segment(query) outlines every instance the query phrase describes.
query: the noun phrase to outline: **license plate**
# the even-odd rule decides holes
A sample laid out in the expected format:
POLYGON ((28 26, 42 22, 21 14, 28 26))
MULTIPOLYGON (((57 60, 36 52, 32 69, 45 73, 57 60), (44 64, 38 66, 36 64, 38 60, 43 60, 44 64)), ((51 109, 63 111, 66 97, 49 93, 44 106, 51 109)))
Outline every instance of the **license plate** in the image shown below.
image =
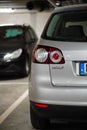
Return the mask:
POLYGON ((87 63, 81 62, 79 65, 79 69, 80 75, 87 75, 87 63))

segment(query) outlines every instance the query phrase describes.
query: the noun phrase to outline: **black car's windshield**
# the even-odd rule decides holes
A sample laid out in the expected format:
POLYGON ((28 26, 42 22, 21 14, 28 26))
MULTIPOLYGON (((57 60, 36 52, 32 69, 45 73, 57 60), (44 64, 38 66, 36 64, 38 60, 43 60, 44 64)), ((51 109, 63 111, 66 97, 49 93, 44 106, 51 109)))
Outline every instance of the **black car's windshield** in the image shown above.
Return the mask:
POLYGON ((87 41, 87 11, 72 11, 74 12, 70 12, 58 13, 54 14, 49 21, 49 22, 45 30, 45 34, 44 32, 43 37, 47 38, 48 39, 56 40, 67 41, 87 41))
POLYGON ((7 27, 3 26, 5 27, 0 27, 0 40, 9 40, 14 39, 12 40, 17 40, 18 38, 21 39, 23 38, 23 28, 21 27, 16 27, 10 26, 12 27, 8 26, 9 27, 5 26, 7 27))

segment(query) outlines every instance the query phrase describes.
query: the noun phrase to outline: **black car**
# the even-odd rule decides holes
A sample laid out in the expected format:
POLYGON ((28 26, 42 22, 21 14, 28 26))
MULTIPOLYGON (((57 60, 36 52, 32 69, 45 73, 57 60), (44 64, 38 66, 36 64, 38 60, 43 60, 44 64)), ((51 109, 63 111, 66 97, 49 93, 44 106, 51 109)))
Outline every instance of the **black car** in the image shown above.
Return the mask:
POLYGON ((0 26, 0 75, 19 75, 28 76, 28 75, 30 71, 30 66, 32 51, 34 47, 35 46, 38 39, 36 34, 35 33, 35 32, 31 26, 25 25, 2 25, 4 26, 0 26))

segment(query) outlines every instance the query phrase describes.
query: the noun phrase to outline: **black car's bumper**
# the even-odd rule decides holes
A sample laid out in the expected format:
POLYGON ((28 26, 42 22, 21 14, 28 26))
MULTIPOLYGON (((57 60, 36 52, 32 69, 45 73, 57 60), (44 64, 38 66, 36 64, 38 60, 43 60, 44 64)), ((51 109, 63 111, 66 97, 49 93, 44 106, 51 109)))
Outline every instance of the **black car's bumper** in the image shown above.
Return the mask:
POLYGON ((0 65, 0 75, 10 75, 14 74, 15 75, 22 74, 24 72, 25 62, 25 56, 22 56, 18 58, 9 62, 1 62, 0 65))
POLYGON ((51 118, 49 119, 53 118, 58 119, 60 121, 74 121, 72 122, 79 121, 83 121, 81 122, 86 121, 87 121, 87 106, 71 106, 57 105, 48 105, 48 107, 47 108, 43 108, 35 106, 35 103, 34 102, 30 102, 30 104, 33 109, 38 115, 43 117, 46 118, 51 118))

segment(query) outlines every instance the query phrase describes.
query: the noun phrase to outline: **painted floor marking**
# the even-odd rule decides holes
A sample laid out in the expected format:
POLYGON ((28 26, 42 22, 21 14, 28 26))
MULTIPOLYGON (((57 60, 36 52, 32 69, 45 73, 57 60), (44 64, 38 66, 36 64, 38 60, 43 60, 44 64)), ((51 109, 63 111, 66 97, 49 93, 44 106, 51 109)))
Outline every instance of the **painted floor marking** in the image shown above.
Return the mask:
POLYGON ((28 83, 24 82, 11 82, 13 83, 9 82, 5 83, 7 82, 1 82, 0 85, 10 85, 10 84, 14 85, 18 84, 19 85, 28 85, 28 83))
POLYGON ((1 125, 3 121, 16 109, 21 103, 28 95, 28 89, 14 102, 1 116, 0 117, 0 123, 1 125))

